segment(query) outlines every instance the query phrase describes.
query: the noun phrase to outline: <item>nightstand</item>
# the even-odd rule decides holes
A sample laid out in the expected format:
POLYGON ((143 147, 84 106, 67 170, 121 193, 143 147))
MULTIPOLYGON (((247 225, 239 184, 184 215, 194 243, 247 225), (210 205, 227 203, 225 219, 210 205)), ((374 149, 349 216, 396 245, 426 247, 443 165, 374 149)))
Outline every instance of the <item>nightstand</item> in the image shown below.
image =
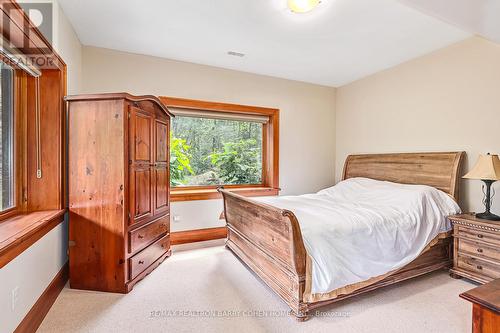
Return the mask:
POLYGON ((476 218, 474 214, 461 214, 447 217, 451 220, 453 227, 454 246, 453 257, 453 267, 450 271, 450 276, 457 278, 464 277, 479 283, 486 283, 498 278, 500 278, 500 223, 492 221, 476 218))

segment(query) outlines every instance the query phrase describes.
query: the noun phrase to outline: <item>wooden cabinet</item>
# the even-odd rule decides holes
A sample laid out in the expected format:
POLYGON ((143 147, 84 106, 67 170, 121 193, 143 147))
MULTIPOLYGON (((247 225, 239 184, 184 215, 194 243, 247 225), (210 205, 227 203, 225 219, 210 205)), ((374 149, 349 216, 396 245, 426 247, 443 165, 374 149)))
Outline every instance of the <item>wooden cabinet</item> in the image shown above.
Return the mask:
POLYGON ((460 297, 469 301, 473 304, 472 317, 472 333, 490 333, 499 332, 500 328, 500 278, 493 281, 460 294, 460 297))
POLYGON ((500 278, 500 224, 496 222, 480 219, 471 214, 463 214, 459 215, 454 215, 449 217, 453 225, 454 247, 454 264, 451 273, 451 277, 464 277, 480 283, 485 283, 500 278))
POLYGON ((135 96, 122 93, 117 94, 83 95, 66 97, 68 104, 68 155, 70 224, 69 229, 70 284, 71 288, 127 293, 132 289, 133 285, 160 264, 170 253, 169 157, 170 113, 158 99, 152 96, 135 96))

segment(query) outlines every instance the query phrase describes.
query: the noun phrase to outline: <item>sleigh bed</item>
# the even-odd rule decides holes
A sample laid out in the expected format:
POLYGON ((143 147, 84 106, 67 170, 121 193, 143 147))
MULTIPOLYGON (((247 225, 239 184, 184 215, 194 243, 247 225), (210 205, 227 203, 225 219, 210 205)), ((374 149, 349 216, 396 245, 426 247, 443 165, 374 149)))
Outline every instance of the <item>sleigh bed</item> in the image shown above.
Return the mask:
MULTIPOLYGON (((306 320, 311 310, 388 285, 437 270, 450 267, 451 262, 450 239, 452 235, 448 232, 439 234, 413 261, 401 268, 384 275, 364 281, 353 288, 344 288, 328 298, 310 299, 305 297, 306 289, 311 288, 306 283, 306 276, 310 273, 310 259, 305 248, 300 226, 296 216, 291 210, 282 209, 244 197, 220 188, 224 201, 224 211, 228 232, 226 246, 253 271, 288 304, 297 320, 306 320)), ((409 153, 353 155, 348 156, 345 162, 342 180, 361 177, 404 184, 427 185, 441 190, 457 201, 459 190, 459 175, 464 152, 438 153, 409 153)))

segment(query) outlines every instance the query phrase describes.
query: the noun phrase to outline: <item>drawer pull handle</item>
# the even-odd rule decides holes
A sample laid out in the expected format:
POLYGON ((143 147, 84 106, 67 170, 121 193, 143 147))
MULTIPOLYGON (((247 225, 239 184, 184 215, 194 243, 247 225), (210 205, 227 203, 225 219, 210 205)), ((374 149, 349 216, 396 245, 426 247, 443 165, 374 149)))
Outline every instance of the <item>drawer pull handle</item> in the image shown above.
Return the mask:
POLYGON ((482 253, 483 251, 483 249, 479 248, 477 250, 478 253, 482 253))
POLYGON ((139 234, 138 237, 139 239, 143 239, 145 237, 143 235, 139 234))
POLYGON ((485 237, 481 234, 478 234, 477 236, 478 238, 482 238, 485 237))
POLYGON ((479 270, 482 270, 482 266, 480 265, 479 265, 475 267, 479 270))
POLYGON ((144 264, 144 262, 145 261, 141 260, 137 263, 140 264, 144 264))

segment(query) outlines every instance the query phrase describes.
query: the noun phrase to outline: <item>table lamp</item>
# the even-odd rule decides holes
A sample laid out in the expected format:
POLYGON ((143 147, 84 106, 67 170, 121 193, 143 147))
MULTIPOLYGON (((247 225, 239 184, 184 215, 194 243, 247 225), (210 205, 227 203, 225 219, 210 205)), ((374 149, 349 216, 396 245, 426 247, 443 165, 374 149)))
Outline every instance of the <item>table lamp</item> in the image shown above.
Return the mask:
POLYGON ((485 184, 483 187, 483 192, 485 195, 483 202, 486 208, 485 212, 476 214, 476 217, 483 219, 495 221, 500 221, 500 217, 490 212, 492 199, 491 190, 491 186, 495 181, 500 180, 500 160, 498 155, 492 155, 488 153, 487 155, 480 155, 478 160, 475 165, 463 178, 482 180, 485 184))

